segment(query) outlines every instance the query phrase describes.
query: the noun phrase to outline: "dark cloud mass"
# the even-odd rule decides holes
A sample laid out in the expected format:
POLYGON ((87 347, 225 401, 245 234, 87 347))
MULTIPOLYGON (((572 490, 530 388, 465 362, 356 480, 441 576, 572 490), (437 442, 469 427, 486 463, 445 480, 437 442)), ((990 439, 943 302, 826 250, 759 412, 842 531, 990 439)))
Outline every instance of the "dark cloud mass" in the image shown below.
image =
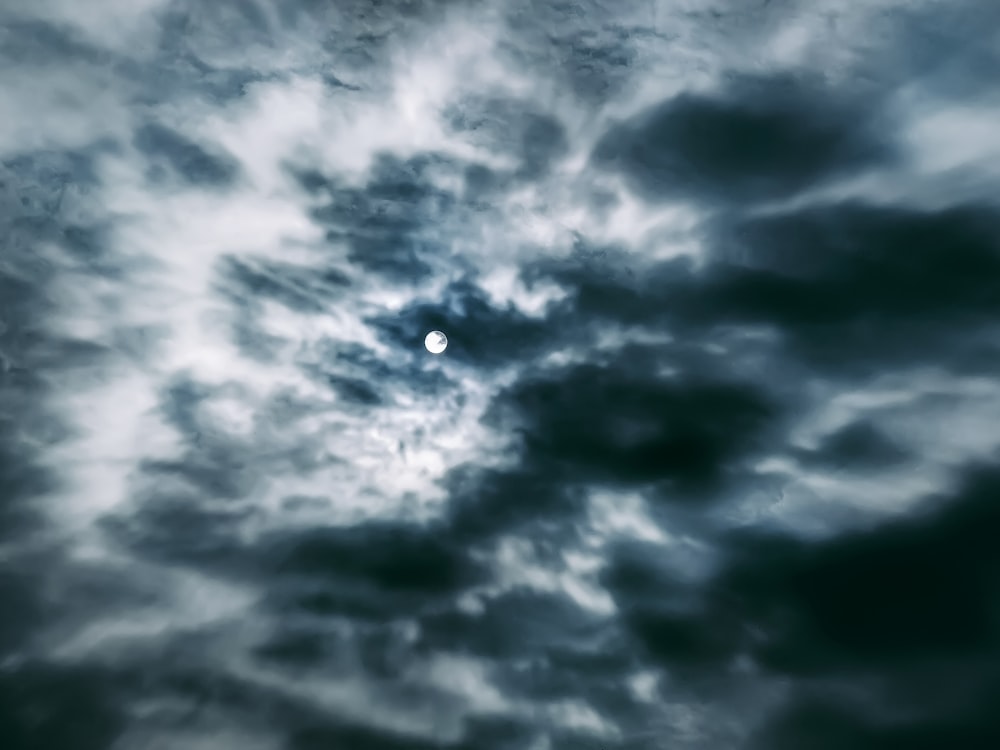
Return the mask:
POLYGON ((765 426, 773 410, 764 396, 741 384, 709 381, 686 382, 642 373, 638 368, 631 372, 593 365, 582 365, 540 380, 522 379, 513 390, 500 396, 497 404, 507 404, 521 422, 512 427, 523 435, 525 459, 545 466, 547 471, 573 479, 590 479, 630 485, 673 479, 682 484, 712 481, 725 472, 727 462, 736 458, 765 426))
POLYGON ((993 207, 974 205, 938 211, 877 207, 850 202, 766 216, 712 221, 709 234, 714 252, 702 268, 696 269, 686 258, 653 264, 637 281, 610 273, 607 264, 574 264, 535 269, 530 274, 552 276, 573 285, 566 314, 598 317, 618 323, 655 327, 671 323, 692 333, 730 325, 766 326, 782 333, 797 355, 825 369, 859 371, 867 375, 884 366, 935 361, 946 350, 953 366, 977 362, 976 353, 995 358, 996 347, 977 333, 994 327, 997 314, 1000 253, 993 207))
POLYGON ((727 81, 727 88, 717 94, 681 93, 610 129, 599 141, 593 154, 596 164, 623 172, 642 193, 653 199, 695 197, 749 201, 766 200, 816 185, 826 178, 888 159, 892 151, 876 130, 875 114, 861 102, 838 102, 835 93, 824 90, 822 84, 782 77, 760 80, 737 78, 727 81))
POLYGON ((425 0, 54 1, 0 5, 0 602, 0 744, 13 750, 72 748, 611 750, 985 750, 1000 747, 1000 554, 994 539, 1000 520, 1000 267, 996 5, 985 0, 743 3, 425 0), (447 351, 432 356, 422 341, 435 328, 448 336, 447 351))
POLYGON ((754 610, 764 618, 762 630, 776 629, 772 641, 761 646, 767 663, 786 671, 839 670, 877 666, 897 667, 913 662, 929 664, 966 655, 984 656, 996 650, 995 614, 991 603, 995 596, 997 561, 984 531, 995 522, 997 483, 995 472, 972 471, 964 486, 941 507, 917 517, 814 546, 774 538, 750 544, 752 562, 737 555, 732 572, 723 578, 720 588, 735 599, 748 598, 754 610))

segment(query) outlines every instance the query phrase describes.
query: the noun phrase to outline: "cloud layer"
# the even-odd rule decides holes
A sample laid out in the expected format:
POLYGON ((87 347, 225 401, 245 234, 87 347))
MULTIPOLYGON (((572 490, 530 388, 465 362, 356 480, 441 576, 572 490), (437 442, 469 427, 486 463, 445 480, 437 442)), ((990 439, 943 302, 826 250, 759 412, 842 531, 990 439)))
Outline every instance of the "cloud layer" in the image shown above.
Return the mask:
POLYGON ((992 3, 879 0, 847 10, 832 2, 495 3, 435 0, 384 2, 101 0, 87 5, 47 0, 0 10, 0 270, 0 555, 0 735, 19 748, 602 748, 971 748, 999 746, 996 524, 1000 283, 995 75, 1000 18, 992 3), (431 358, 421 343, 432 328, 448 334, 448 352, 431 358))

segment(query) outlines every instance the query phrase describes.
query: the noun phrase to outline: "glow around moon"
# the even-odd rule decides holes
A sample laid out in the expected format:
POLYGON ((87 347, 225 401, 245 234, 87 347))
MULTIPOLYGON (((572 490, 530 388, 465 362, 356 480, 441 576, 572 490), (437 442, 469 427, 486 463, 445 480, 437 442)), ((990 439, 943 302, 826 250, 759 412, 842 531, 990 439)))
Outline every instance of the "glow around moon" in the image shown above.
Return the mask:
POLYGON ((426 336, 424 342, 426 349, 433 354, 440 354, 444 352, 448 344, 448 340, 444 333, 437 331, 431 331, 426 336))

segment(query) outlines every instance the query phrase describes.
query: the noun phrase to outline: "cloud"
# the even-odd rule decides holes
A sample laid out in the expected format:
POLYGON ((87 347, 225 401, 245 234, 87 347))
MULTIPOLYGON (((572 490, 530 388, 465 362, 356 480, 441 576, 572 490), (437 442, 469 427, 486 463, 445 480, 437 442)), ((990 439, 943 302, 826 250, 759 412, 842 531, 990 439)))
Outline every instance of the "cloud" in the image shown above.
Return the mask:
POLYGON ((124 724, 124 718, 118 708, 116 691, 105 686, 95 690, 95 685, 107 685, 107 675, 98 669, 88 668, 32 667, 27 669, 4 670, 0 675, 0 694, 5 698, 0 703, 0 729, 15 747, 40 746, 59 746, 69 742, 84 750, 97 750, 113 742, 124 724))
POLYGON ((992 469, 972 467, 950 496, 930 497, 917 515, 816 543, 792 536, 760 531, 737 531, 719 540, 726 561, 704 586, 692 587, 679 582, 650 555, 619 556, 605 580, 623 613, 627 630, 650 658, 689 680, 737 679, 734 665, 751 663, 765 675, 805 680, 786 704, 768 718, 754 738, 753 747, 792 747, 806 740, 822 747, 885 747, 904 742, 934 744, 929 738, 972 741, 996 731, 986 709, 995 693, 996 673, 990 661, 998 646, 991 602, 996 594, 990 572, 997 563, 985 531, 993 521, 997 475, 992 469), (953 701, 939 692, 943 679, 961 686, 953 701))
POLYGON ((449 118, 456 133, 467 137, 481 147, 499 156, 510 156, 518 163, 512 177, 525 180, 535 180, 545 175, 557 159, 566 153, 568 146, 565 130, 556 118, 539 111, 529 102, 480 96, 461 101, 455 105, 449 118))
POLYGON ((857 422, 846 426, 827 436, 816 450, 806 456, 806 461, 812 461, 842 470, 863 470, 867 468, 878 468, 900 464, 912 456, 907 451, 897 445, 873 424, 869 422, 857 422))
POLYGON ((838 360, 848 364, 845 369, 925 359, 930 347, 947 350, 956 363, 984 352, 974 333, 991 318, 997 239, 991 227, 992 209, 972 206, 937 212, 925 212, 847 204, 738 223, 735 231, 748 261, 745 266, 724 265, 709 284, 710 294, 691 306, 704 306, 706 316, 776 325, 790 334, 800 354, 834 368, 838 360), (816 269, 797 278, 782 272, 764 258, 777 255, 816 269), (710 309, 712 298, 720 304, 717 312, 710 309))
POLYGON ((156 36, 158 15, 167 4, 167 0, 139 0, 135 3, 122 0, 97 0, 89 12, 81 12, 79 6, 69 0, 41 0, 28 7, 18 7, 12 14, 14 23, 23 18, 29 22, 45 22, 52 25, 52 29, 71 29, 85 38, 94 45, 118 52, 127 51, 134 53, 146 46, 156 36), (108 18, 114 18, 116 23, 108 23, 108 18))
POLYGON ((820 85, 786 77, 761 78, 733 77, 719 94, 684 92, 610 128, 597 143, 592 157, 596 166, 621 172, 639 192, 651 199, 676 198, 682 196, 745 201, 761 201, 787 195, 848 171, 887 162, 893 151, 874 125, 862 102, 840 101, 820 85))
POLYGON ((60 741, 69 726, 80 745, 281 748, 350 744, 377 747, 740 747, 989 745, 996 680, 991 498, 996 490, 995 460, 997 243, 988 76, 996 16, 989 4, 882 1, 846 10, 833 2, 705 3, 669 0, 630 9, 597 0, 551 5, 443 0, 381 2, 98 0, 88 6, 45 0, 0 13, 0 234, 0 587, 17 611, 0 623, 0 723, 19 748, 60 741), (434 327, 452 342, 442 357, 428 357, 421 340, 434 327))
POLYGON ((794 354, 814 366, 832 371, 866 373, 883 366, 938 361, 945 350, 953 367, 974 370, 997 354, 984 333, 990 330, 997 296, 995 286, 998 240, 993 229, 992 208, 972 205, 937 211, 887 207, 854 202, 819 206, 761 216, 720 219, 710 224, 711 251, 699 269, 683 258, 653 264, 635 281, 606 272, 613 261, 592 266, 564 264, 534 271, 560 281, 569 293, 564 306, 567 318, 586 318, 631 325, 671 325, 674 331, 695 334, 730 326, 764 326, 780 332, 794 354))
MULTIPOLYGON (((5 161, 0 166, 0 389, 0 539, 8 568, 1 583, 6 598, 18 605, 0 628, 0 651, 6 659, 37 633, 49 610, 38 584, 46 570, 59 570, 62 562, 58 546, 43 541, 48 519, 45 501, 66 485, 49 457, 52 450, 73 440, 77 432, 71 422, 51 401, 59 389, 53 374, 85 372, 104 361, 108 352, 98 344, 52 333, 49 326, 59 312, 53 291, 60 271, 56 248, 62 247, 71 253, 87 255, 86 230, 74 224, 75 190, 91 180, 90 161, 87 154, 41 152, 5 161)), ((12 733, 23 731, 22 719, 8 715, 12 733)))
POLYGON ((347 259, 363 270, 384 275, 395 281, 422 279, 432 273, 426 257, 451 252, 437 228, 439 222, 450 218, 456 198, 448 191, 437 187, 429 173, 440 163, 448 169, 448 160, 429 154, 404 161, 384 153, 372 167, 366 184, 362 188, 337 187, 315 172, 302 174, 303 187, 328 195, 328 200, 313 210, 313 217, 327 228, 327 239, 332 243, 344 242, 348 245, 347 259))
POLYGON ((233 159, 211 153, 203 147, 168 127, 151 122, 137 130, 133 143, 153 164, 153 169, 162 168, 162 164, 169 167, 176 175, 190 184, 214 187, 225 187, 233 183, 238 173, 238 168, 233 159))
POLYGON ((259 300, 271 299, 297 312, 317 314, 324 313, 328 305, 344 297, 344 288, 350 286, 350 279, 334 267, 317 274, 316 268, 263 258, 230 257, 224 259, 220 272, 222 284, 231 290, 234 303, 250 308, 260 308, 259 300))
POLYGON ((474 579, 474 567, 461 550, 450 545, 447 539, 435 534, 435 529, 419 530, 410 526, 374 524, 368 528, 358 527, 351 529, 308 532, 291 539, 288 553, 283 553, 280 546, 272 551, 276 558, 275 569, 292 575, 296 574, 354 578, 391 591, 448 591, 474 579))
POLYGON ((997 728, 990 708, 997 698, 995 689, 947 715, 909 715, 902 719, 882 720, 866 717, 863 710, 848 702, 821 693, 800 698, 755 734, 751 747, 784 749, 798 747, 805 738, 819 750, 851 746, 864 750, 893 747, 932 748, 951 744, 988 747, 998 739, 997 728))
POLYGON ((523 377, 493 403, 499 420, 511 419, 510 425, 522 435, 523 460, 569 480, 597 481, 625 485, 646 484, 666 480, 684 486, 716 481, 724 475, 728 464, 753 445, 753 440, 772 419, 773 409, 764 395, 752 387, 738 383, 674 380, 645 373, 626 358, 606 366, 582 365, 535 377, 523 377))
POLYGON ((417 300, 390 317, 380 316, 370 321, 387 339, 397 346, 417 347, 429 330, 444 330, 449 338, 449 358, 474 368, 486 368, 525 360, 559 345, 556 334, 543 318, 526 315, 509 303, 506 308, 495 308, 481 288, 470 281, 459 281, 451 284, 438 295, 435 302, 417 300))
POLYGON ((765 640, 755 650, 767 666, 790 673, 927 663, 950 658, 973 659, 997 646, 989 602, 992 588, 987 571, 995 564, 993 553, 983 534, 995 512, 992 501, 998 477, 988 470, 969 471, 953 498, 932 500, 933 506, 913 518, 886 524, 873 530, 811 546, 789 540, 763 538, 735 544, 732 567, 719 583, 719 592, 746 593, 748 622, 756 622, 765 640), (747 566, 744 551, 756 560, 747 566))

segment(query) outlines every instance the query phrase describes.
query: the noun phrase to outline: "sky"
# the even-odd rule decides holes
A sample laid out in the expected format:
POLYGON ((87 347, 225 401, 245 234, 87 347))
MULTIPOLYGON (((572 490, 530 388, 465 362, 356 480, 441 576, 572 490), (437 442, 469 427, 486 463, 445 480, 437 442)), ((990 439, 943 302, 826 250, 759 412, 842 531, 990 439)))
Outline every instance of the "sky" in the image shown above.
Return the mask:
POLYGON ((8 0, 0 5, 0 731, 10 750, 403 750, 916 750, 1000 748, 1000 462, 1000 5, 990 0, 509 0, 8 0), (429 355, 422 341, 435 328, 449 337, 445 354, 429 355))

